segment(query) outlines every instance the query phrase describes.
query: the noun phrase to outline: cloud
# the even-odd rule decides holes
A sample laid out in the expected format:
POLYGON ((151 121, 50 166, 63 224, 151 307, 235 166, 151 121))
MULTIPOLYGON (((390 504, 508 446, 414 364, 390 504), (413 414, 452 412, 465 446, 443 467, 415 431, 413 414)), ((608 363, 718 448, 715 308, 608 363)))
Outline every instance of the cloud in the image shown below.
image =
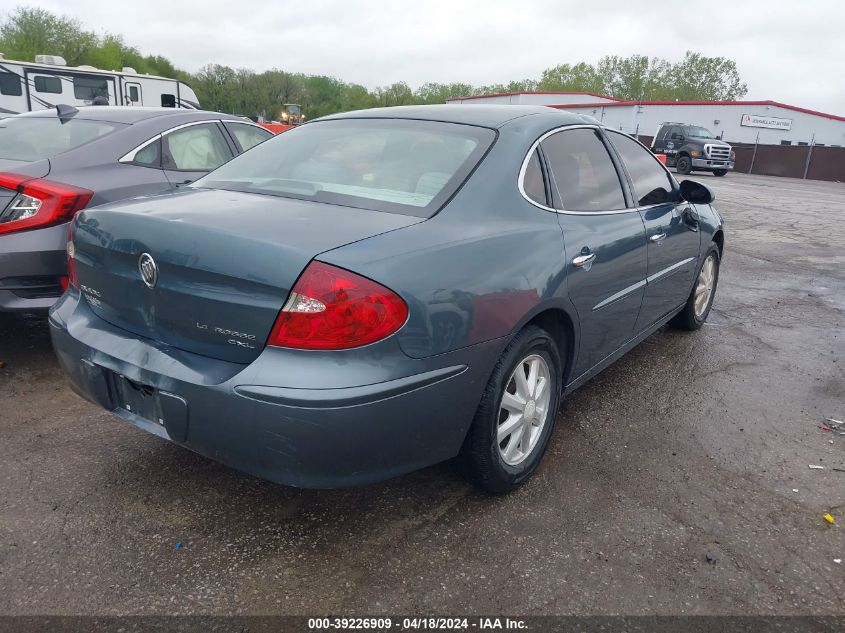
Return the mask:
POLYGON ((839 0, 821 0, 811 3, 777 0, 761 3, 684 3, 647 0, 605 0, 601 2, 536 0, 417 0, 410 2, 379 0, 318 0, 237 5, 228 0, 207 0, 181 3, 163 0, 137 2, 90 0, 42 0, 38 6, 80 19, 89 28, 123 34, 126 41, 147 53, 161 54, 191 72, 210 62, 261 70, 276 67, 295 72, 330 75, 371 88, 402 80, 414 87, 429 81, 485 84, 539 76, 543 69, 560 63, 593 62, 608 54, 627 55, 637 53, 680 59, 687 49, 734 59, 749 88, 748 98, 777 100, 841 114, 845 113, 845 92, 841 87, 845 41, 840 32, 845 20, 845 4, 839 0))

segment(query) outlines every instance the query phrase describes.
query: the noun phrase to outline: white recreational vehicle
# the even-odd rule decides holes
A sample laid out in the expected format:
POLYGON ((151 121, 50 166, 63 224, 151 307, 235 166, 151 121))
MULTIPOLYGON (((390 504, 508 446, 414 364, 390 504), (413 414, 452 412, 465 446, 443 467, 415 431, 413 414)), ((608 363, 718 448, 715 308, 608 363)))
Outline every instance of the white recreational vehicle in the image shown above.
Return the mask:
POLYGON ((125 67, 120 72, 100 70, 90 66, 68 67, 62 57, 47 55, 36 55, 35 63, 7 60, 0 53, 0 118, 28 111, 50 108, 58 104, 75 105, 91 105, 96 98, 98 103, 112 105, 145 106, 199 109, 198 99, 192 89, 186 84, 178 80, 136 73, 133 68, 125 67))

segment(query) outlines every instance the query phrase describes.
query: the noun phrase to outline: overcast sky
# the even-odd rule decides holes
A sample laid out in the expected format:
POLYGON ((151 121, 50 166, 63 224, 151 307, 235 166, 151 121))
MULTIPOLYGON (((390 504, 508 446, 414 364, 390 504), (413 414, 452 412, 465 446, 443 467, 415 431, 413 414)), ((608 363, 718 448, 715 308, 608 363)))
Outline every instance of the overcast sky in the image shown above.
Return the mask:
POLYGON ((415 88, 426 81, 486 84, 539 76, 548 66, 584 60, 593 63, 606 54, 628 55, 638 53, 678 60, 687 49, 734 59, 748 87, 747 99, 771 99, 845 116, 845 1, 841 0, 721 0, 706 2, 639 0, 522 0, 509 2, 502 0, 310 0, 236 3, 231 0, 111 0, 0 0, 0 10, 7 11, 17 5, 34 5, 80 19, 89 29, 119 33, 144 53, 164 54, 178 67, 193 71, 210 62, 262 71, 275 66, 288 71, 330 75, 371 88, 402 80, 415 88))

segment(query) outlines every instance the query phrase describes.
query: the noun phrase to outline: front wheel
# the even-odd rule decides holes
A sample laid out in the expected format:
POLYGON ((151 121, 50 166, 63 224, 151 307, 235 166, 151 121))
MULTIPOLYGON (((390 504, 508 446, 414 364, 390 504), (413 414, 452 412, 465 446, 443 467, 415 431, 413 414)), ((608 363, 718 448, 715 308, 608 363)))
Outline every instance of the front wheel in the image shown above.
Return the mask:
POLYGON ((713 174, 718 177, 722 177, 726 175, 728 172, 728 170, 722 169, 715 169, 717 170, 713 170, 713 174))
POLYGON ((686 175, 690 174, 692 170, 692 162, 690 156, 683 155, 677 158, 676 168, 677 172, 686 175))
POLYGON ((506 493, 519 487, 535 472, 545 451, 553 428, 560 399, 560 353, 554 341, 546 331, 536 326, 529 326, 519 333, 505 350, 496 365, 483 395, 463 448, 461 456, 470 476, 478 485, 494 493, 506 493))
POLYGON ((707 319, 712 306, 718 280, 720 261, 719 249, 712 244, 701 265, 697 278, 684 309, 671 320, 669 325, 691 331, 699 329, 707 319))

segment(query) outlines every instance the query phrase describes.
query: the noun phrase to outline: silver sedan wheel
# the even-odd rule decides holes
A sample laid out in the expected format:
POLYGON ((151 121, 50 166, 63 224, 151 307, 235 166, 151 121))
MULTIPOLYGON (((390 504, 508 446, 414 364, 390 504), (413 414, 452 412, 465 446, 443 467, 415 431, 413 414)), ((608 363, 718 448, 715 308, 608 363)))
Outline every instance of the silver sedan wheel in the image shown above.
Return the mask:
POLYGON ((497 436, 499 454, 505 463, 512 466, 523 462, 536 447, 549 416, 549 405, 551 397, 550 371, 546 360, 539 355, 533 354, 524 359, 517 365, 506 386, 499 409, 497 436))
POLYGON ((716 275, 716 269, 715 256, 711 253, 706 259, 699 274, 694 293, 694 306, 696 318, 700 318, 704 315, 713 293, 716 275))

